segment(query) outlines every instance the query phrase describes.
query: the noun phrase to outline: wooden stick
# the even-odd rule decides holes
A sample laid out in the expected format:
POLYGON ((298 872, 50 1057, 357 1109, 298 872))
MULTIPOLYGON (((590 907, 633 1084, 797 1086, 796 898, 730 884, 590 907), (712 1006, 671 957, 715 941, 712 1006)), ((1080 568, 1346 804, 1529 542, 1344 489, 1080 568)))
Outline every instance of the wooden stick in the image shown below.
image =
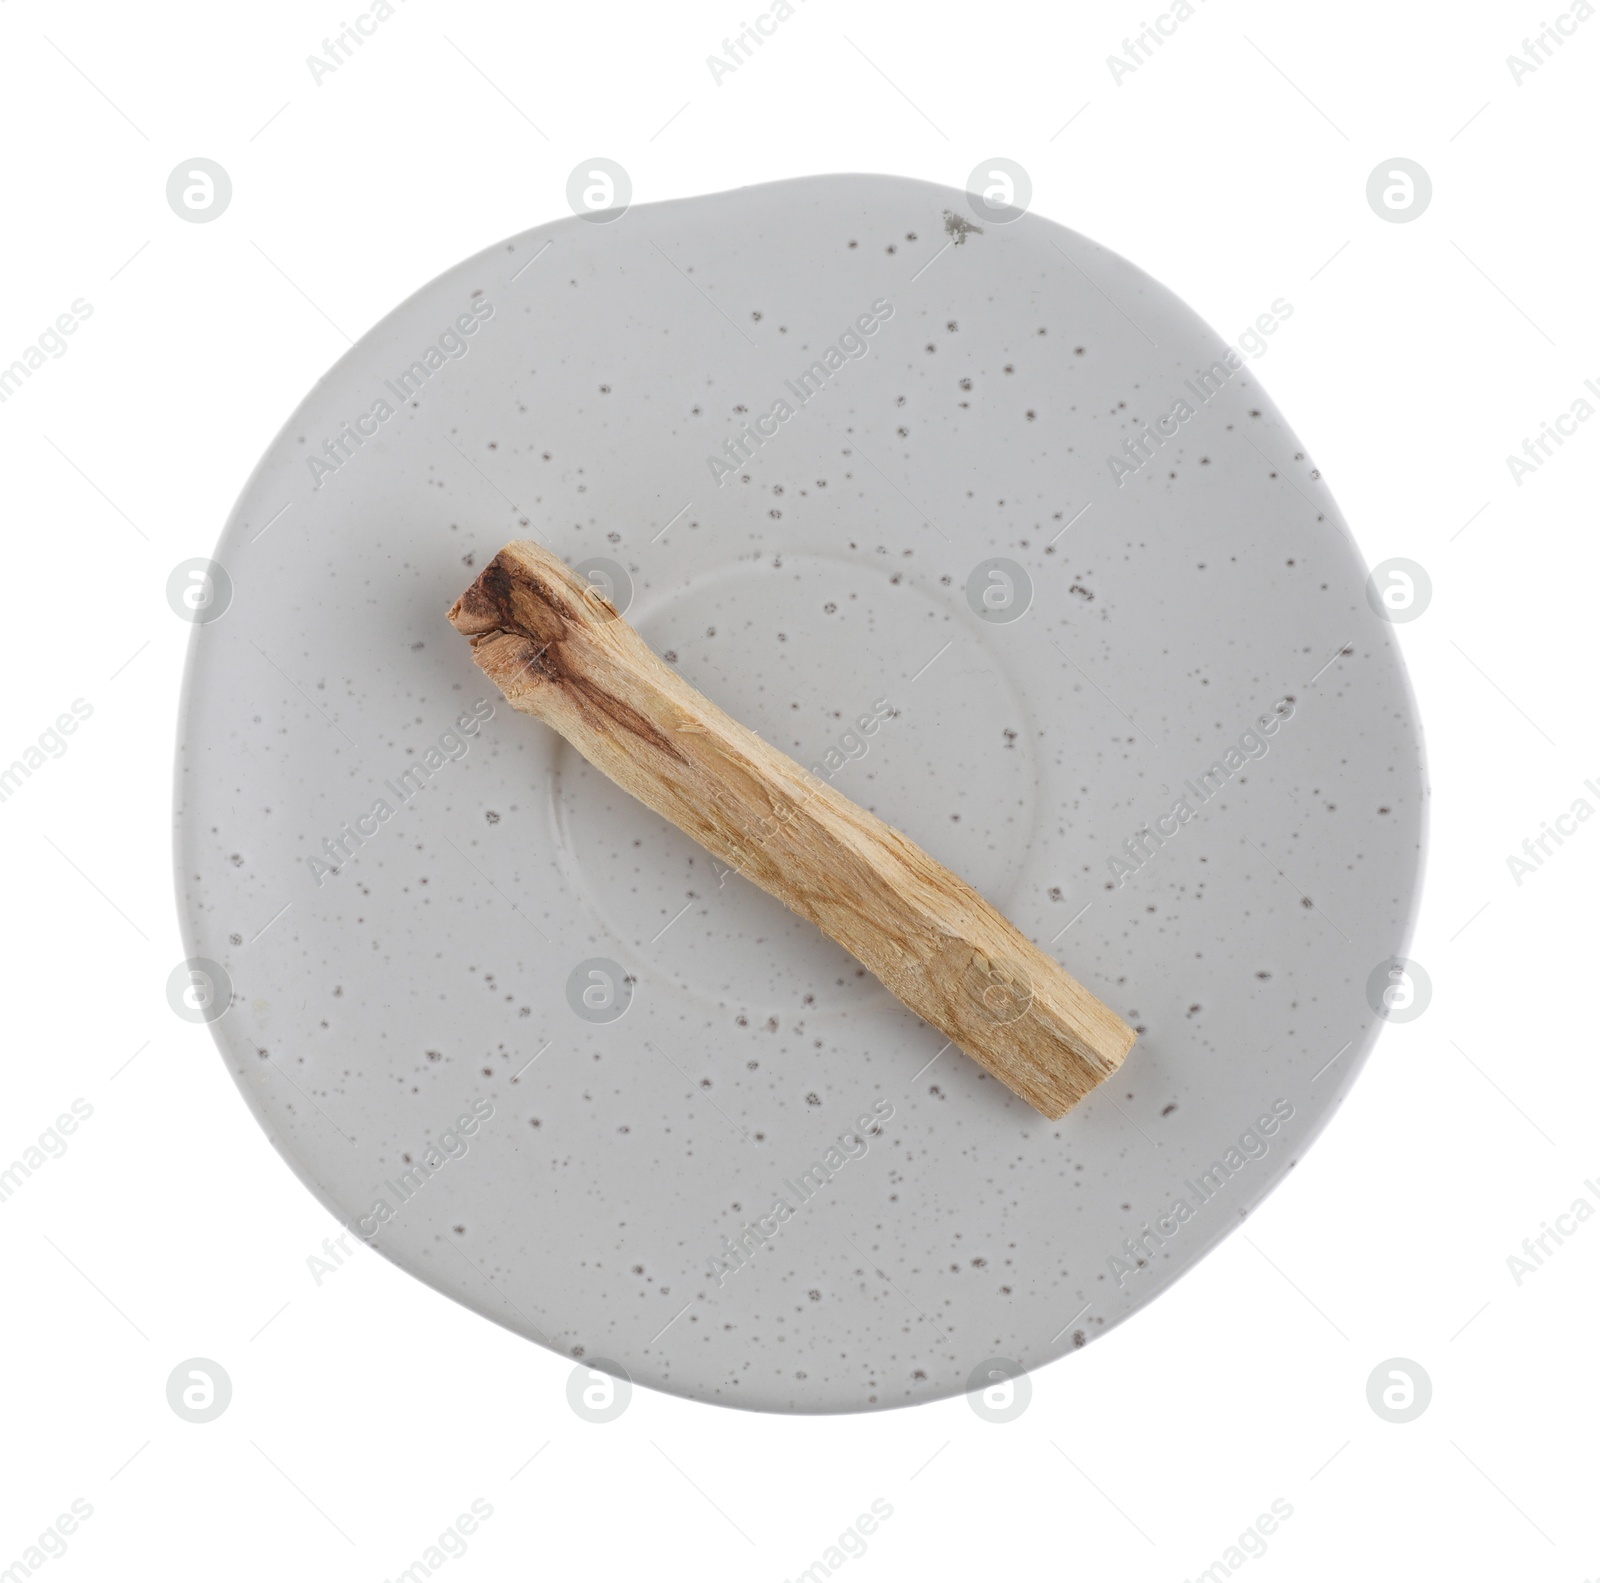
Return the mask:
POLYGON ((852 953, 902 1001, 1044 1115, 1056 1120, 1117 1068, 1137 1035, 969 886, 901 834, 731 718, 666 666, 597 591, 534 541, 517 541, 504 548, 449 611, 449 621, 472 642, 476 662, 516 709, 546 721, 597 769, 852 953))

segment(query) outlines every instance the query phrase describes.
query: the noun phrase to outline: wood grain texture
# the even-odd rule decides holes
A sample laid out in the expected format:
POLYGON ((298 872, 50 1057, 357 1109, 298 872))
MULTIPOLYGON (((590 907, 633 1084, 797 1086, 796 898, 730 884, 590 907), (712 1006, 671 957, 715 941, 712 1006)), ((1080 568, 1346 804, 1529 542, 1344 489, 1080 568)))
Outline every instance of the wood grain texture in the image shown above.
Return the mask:
POLYGON ((449 621, 472 642, 476 662, 514 707, 551 725, 597 769, 852 953, 900 999, 1045 1116, 1057 1119, 1119 1066, 1137 1035, 967 884, 895 829, 861 808, 726 714, 670 669, 597 591, 534 541, 517 541, 503 549, 449 611, 449 621))

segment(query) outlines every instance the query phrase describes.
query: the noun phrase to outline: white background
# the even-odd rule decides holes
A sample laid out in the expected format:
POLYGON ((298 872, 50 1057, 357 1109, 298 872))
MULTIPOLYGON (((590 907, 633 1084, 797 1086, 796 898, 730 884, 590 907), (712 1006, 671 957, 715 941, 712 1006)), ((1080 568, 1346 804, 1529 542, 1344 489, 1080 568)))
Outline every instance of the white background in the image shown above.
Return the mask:
POLYGON ((623 1576, 784 1580, 804 1570, 877 1497, 894 1510, 844 1576, 1194 1578, 1276 1497, 1294 1509, 1246 1576, 1583 1579, 1600 1571, 1594 1467, 1600 1216, 1517 1286, 1505 1261, 1600 1176, 1591 988, 1600 834, 1587 825, 1519 888, 1505 860, 1596 779, 1594 422, 1518 486, 1504 458, 1599 379, 1592 146, 1600 18, 1518 86, 1505 61, 1542 19, 1532 4, 1282 6, 1205 0, 1155 57, 1116 85, 1105 61, 1159 4, 919 6, 803 0, 754 59, 716 86, 705 60, 764 0, 604 9, 410 0, 319 87, 305 60, 357 5, 62 7, 12 0, 3 5, 1 364, 82 297, 94 314, 0 411, 5 527, 0 760, 9 762, 81 696, 93 717, 0 811, 7 1041, 0 1087, 0 1164, 11 1160, 79 1096, 95 1113, 0 1209, 0 1570, 77 1497, 94 1513, 43 1571, 52 1577, 394 1578, 476 1497, 495 1509, 448 1577, 623 1576), (364 330, 435 273, 502 237, 564 214, 568 172, 597 154, 625 165, 640 203, 813 172, 890 171, 961 186, 979 161, 1004 155, 1032 173, 1035 209, 1125 254, 1233 338, 1280 296, 1295 307, 1256 370, 1329 479, 1368 562, 1406 555, 1432 574, 1433 605, 1400 632, 1426 727, 1434 797, 1426 895, 1412 951, 1435 986, 1424 1016, 1387 1029, 1353 1097, 1284 1187, 1194 1274, 1104 1340, 1033 1377, 1030 1408, 1009 1425, 983 1423, 964 1399, 869 1417, 809 1419, 738 1414, 639 1391, 613 1424, 581 1422, 566 1403, 570 1363, 499 1331, 366 1252, 316 1286, 305 1261, 337 1227, 269 1149, 202 1028, 173 1016, 163 986, 181 956, 169 869, 170 760, 186 628, 164 601, 169 570, 209 551, 251 466, 316 377, 364 330), (1396 155, 1421 162, 1435 185, 1430 209, 1410 224, 1383 223, 1364 197, 1369 171, 1396 155), (197 155, 227 168, 235 197, 215 223, 183 224, 165 202, 168 172, 197 155), (234 1402, 213 1424, 184 1423, 166 1404, 167 1374, 197 1354, 229 1371, 234 1402), (1396 1426, 1367 1406, 1368 1374, 1396 1355, 1422 1364, 1434 1386, 1427 1412, 1396 1426))

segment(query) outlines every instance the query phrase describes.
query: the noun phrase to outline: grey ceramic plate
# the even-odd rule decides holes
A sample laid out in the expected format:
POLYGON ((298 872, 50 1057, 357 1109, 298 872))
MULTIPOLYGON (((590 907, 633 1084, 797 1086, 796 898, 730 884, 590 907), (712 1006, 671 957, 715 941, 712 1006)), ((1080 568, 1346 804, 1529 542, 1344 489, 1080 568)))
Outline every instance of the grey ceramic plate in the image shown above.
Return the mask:
POLYGON ((176 826, 181 902, 199 983, 178 1004, 203 1017, 273 1144, 327 1206, 388 1258, 483 1315, 572 1357, 699 1400, 784 1411, 861 1411, 941 1398, 998 1368, 1037 1367, 1103 1334, 1198 1261, 1282 1177, 1337 1104, 1373 1039, 1417 897, 1425 794, 1419 733, 1392 627, 1368 601, 1366 569, 1321 479, 1240 354, 1137 268, 1037 215, 979 217, 963 193, 895 177, 804 179, 542 226, 449 270, 375 327, 322 380, 268 451, 223 534, 195 628, 182 715, 176 826), (443 613, 504 540, 531 535, 593 571, 657 650, 701 690, 963 874, 1142 1033, 1122 1073, 1059 1124, 1046 1122, 892 999, 839 950, 587 768, 554 734, 494 698, 443 613))

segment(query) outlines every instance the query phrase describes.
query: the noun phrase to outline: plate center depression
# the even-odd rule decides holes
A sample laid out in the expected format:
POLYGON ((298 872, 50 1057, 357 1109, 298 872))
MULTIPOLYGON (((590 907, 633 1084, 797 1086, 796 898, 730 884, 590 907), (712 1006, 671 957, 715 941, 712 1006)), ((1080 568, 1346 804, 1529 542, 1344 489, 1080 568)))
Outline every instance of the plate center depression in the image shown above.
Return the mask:
MULTIPOLYGON (((1037 819, 1033 731, 1021 700, 979 630, 959 609, 960 588, 922 591, 888 565, 818 556, 769 557, 696 575, 683 588, 636 603, 627 616, 657 653, 723 709, 854 801, 900 829, 1004 911, 1025 871, 1037 819)), ((562 743, 551 782, 563 869, 629 960, 702 999, 755 1012, 817 1013, 895 1001, 847 952, 635 800, 562 743)))

